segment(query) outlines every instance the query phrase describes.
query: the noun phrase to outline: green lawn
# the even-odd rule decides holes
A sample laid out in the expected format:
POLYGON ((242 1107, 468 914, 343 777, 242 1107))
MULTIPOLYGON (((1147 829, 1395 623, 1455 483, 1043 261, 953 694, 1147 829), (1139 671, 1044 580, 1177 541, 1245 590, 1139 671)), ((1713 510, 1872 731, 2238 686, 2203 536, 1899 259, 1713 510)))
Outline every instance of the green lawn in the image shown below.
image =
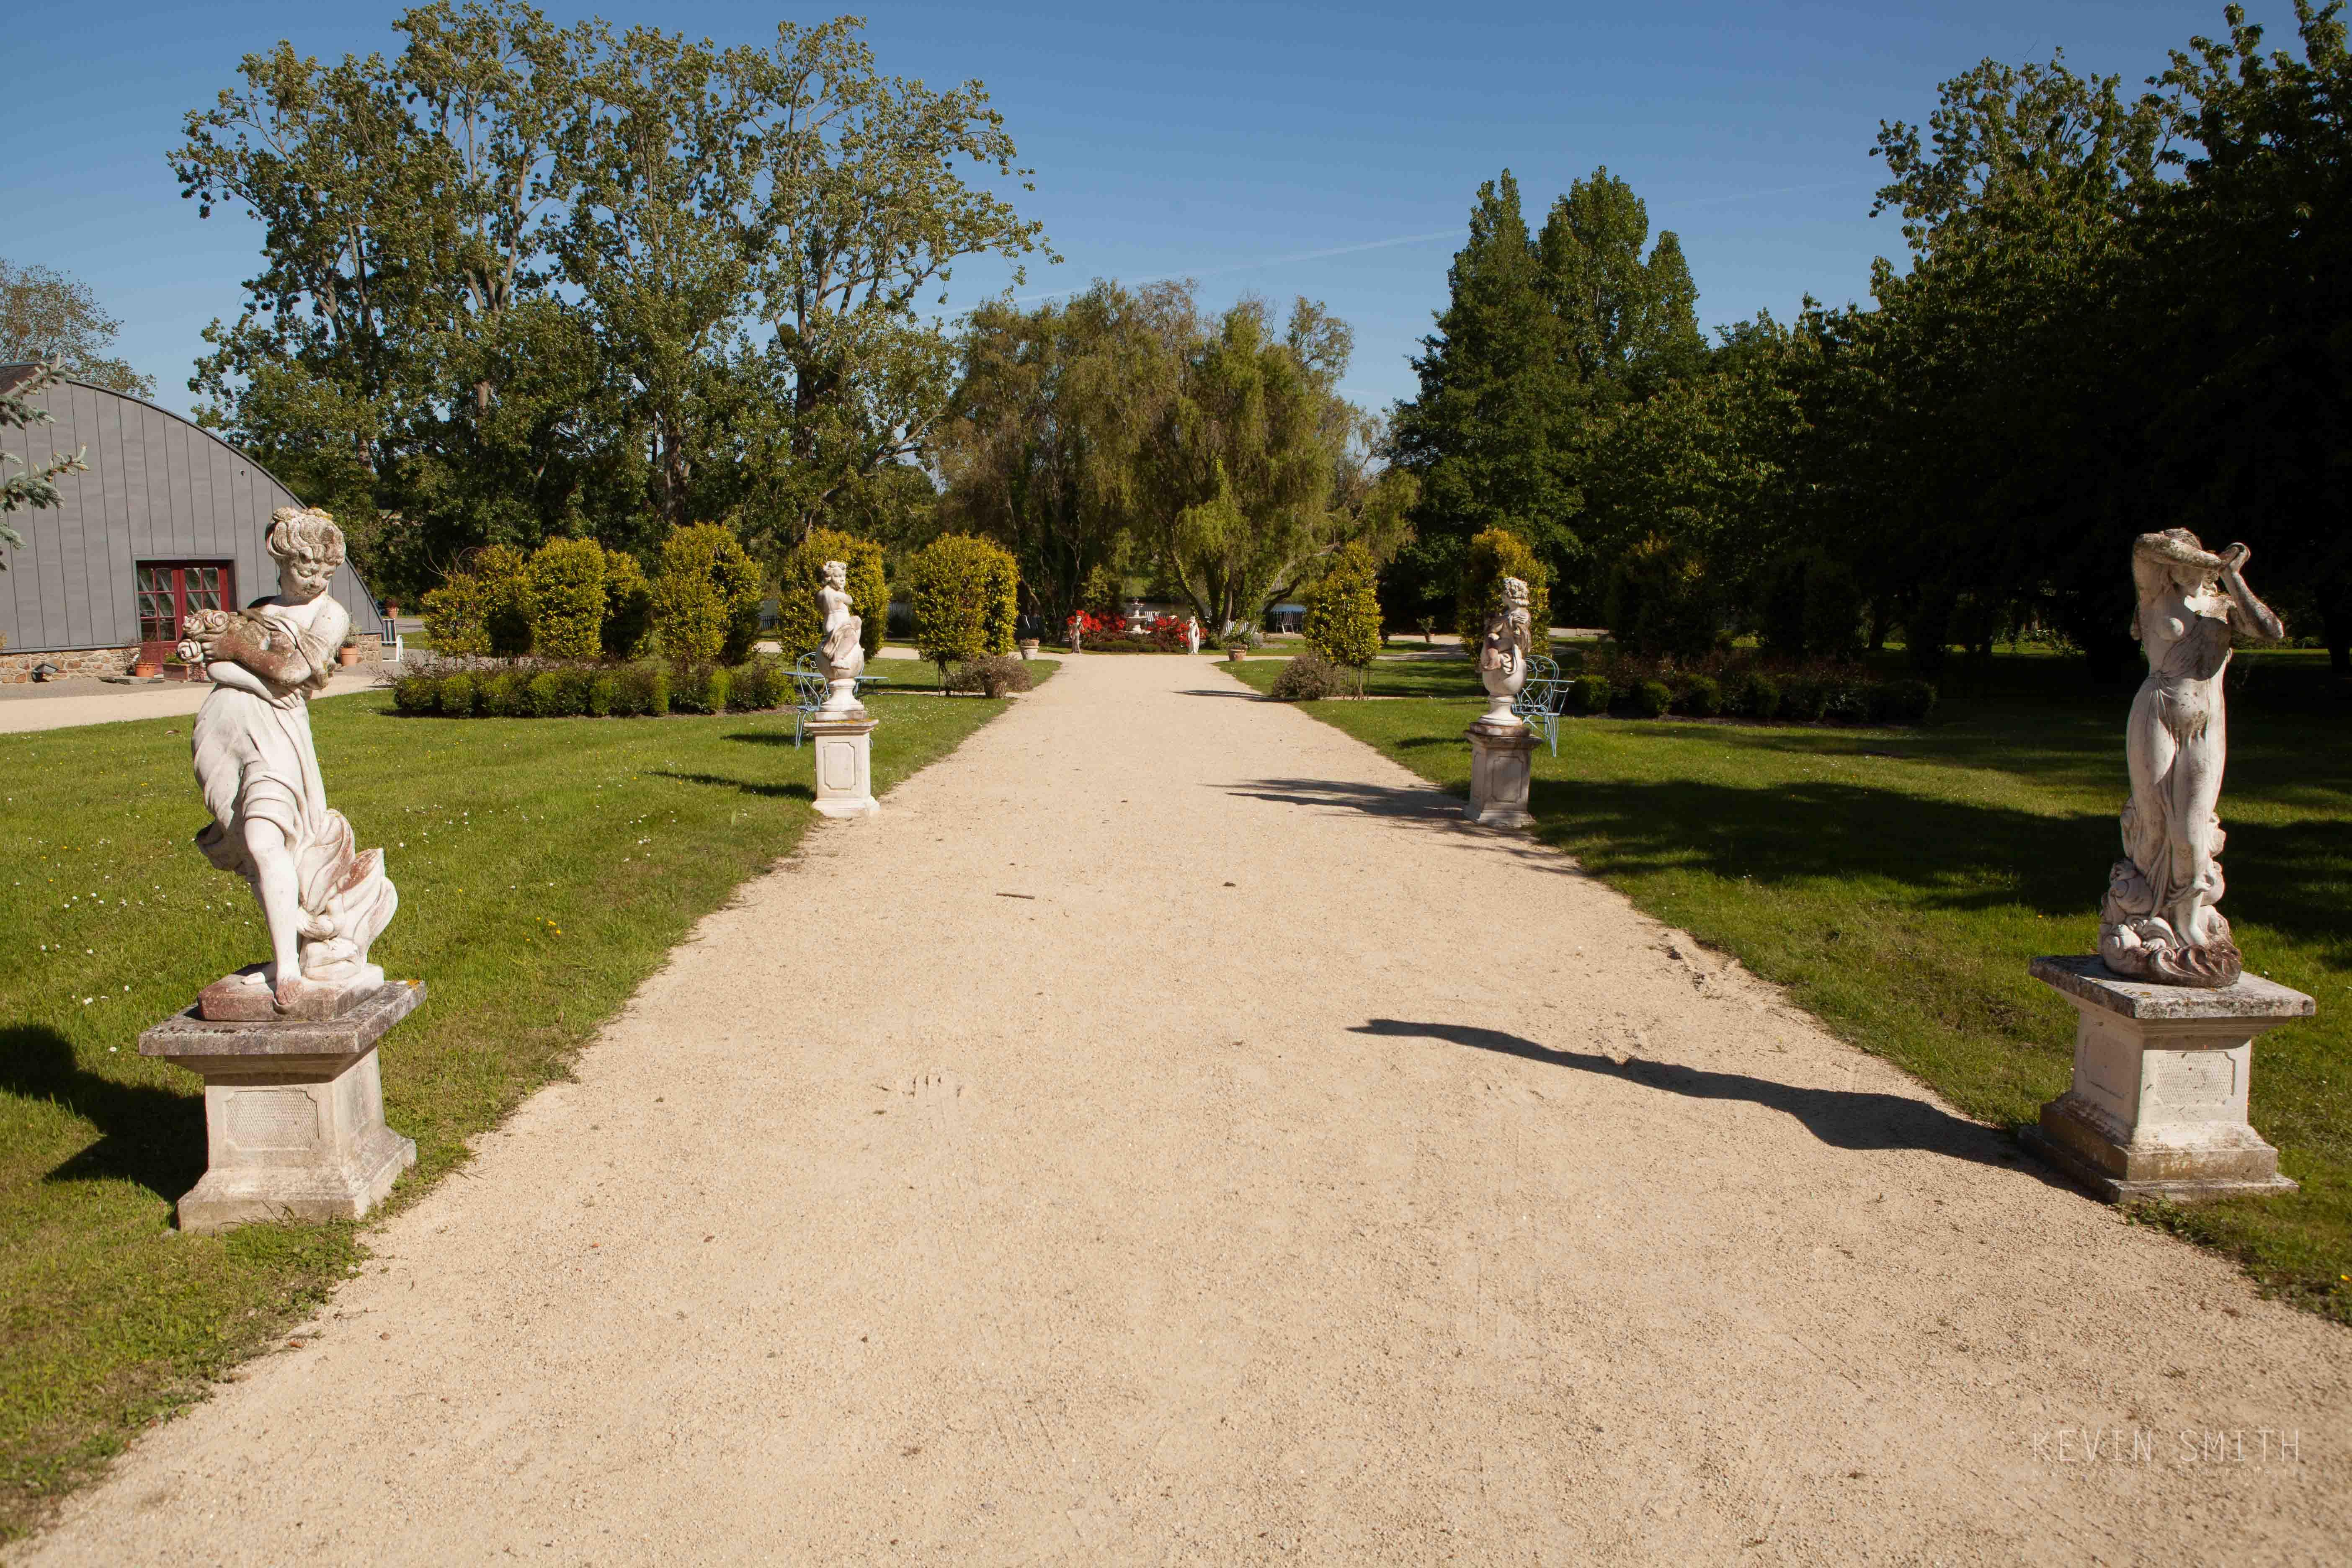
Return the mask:
MULTIPOLYGON (((2092 952, 2126 784, 2121 740, 2129 690, 2089 688, 2071 661, 2026 656, 1954 674, 1935 723, 1920 730, 1834 729, 1708 721, 1563 721, 1558 759, 1538 749, 1532 802, 1540 834, 1654 915, 1739 958, 1850 1041, 1901 1065, 1971 1115, 2012 1127, 2027 1123, 2069 1080, 2073 1010, 2025 973, 2032 955, 2092 952)), ((2319 1017, 2268 1034, 2256 1047, 2251 1114, 2304 1189, 2294 1196, 2147 1215, 2234 1255, 2266 1286, 2352 1323, 2352 696, 2326 674, 2324 657, 2273 652, 2234 668, 2229 774, 2222 803, 2230 889, 2224 907, 2252 969, 2318 998, 2319 1017)), ((1466 793, 1472 701, 1322 702, 1305 709, 1436 783, 1466 793)), ((1263 691, 1280 661, 1251 661, 1236 673, 1263 691)))
MULTIPOLYGON (((188 721, 179 718, 0 737, 0 896, 11 941, 0 952, 0 1520, 3 1541, 128 1438, 275 1337, 362 1257, 362 1227, 252 1226, 219 1237, 178 1235, 171 1205, 203 1172, 205 1123, 195 1076, 136 1055, 136 1035, 224 972, 267 956, 257 914, 244 885, 210 868, 189 841, 206 818, 190 776, 188 721)), ((793 748, 789 714, 607 721, 404 719, 373 692, 317 702, 312 720, 332 802, 351 818, 362 845, 384 847, 403 906, 373 953, 393 976, 424 978, 429 1002, 387 1039, 382 1058, 388 1121, 418 1142, 419 1166, 394 1194, 401 1205, 465 1160, 464 1144, 554 1076, 697 921, 793 847, 813 820, 809 750, 793 748)), ((878 792, 940 757, 1006 706, 1003 701, 875 694, 874 782, 878 792)))

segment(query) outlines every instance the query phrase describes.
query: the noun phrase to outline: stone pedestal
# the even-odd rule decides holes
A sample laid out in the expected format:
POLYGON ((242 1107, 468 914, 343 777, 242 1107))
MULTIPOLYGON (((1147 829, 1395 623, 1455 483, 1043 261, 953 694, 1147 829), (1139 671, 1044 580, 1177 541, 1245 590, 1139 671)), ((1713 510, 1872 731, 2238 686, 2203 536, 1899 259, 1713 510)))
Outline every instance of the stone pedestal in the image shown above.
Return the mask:
POLYGON ((829 817, 870 817, 880 811, 871 789, 870 736, 877 722, 861 709, 855 717, 821 711, 807 720, 804 727, 813 740, 815 809, 829 817))
POLYGON ((2252 1043, 2263 1032, 2316 1012, 2312 997, 2251 974, 2224 988, 2202 989, 2136 981, 2114 975, 2098 958, 2064 956, 2033 959, 2030 973, 2064 995, 2079 1013, 2071 1089, 2047 1105, 2022 1140, 2040 1156, 2108 1202, 2158 1196, 2182 1201, 2293 1192, 2298 1184, 2279 1173, 2277 1151, 2257 1134, 2246 1120, 2252 1043))
POLYGON ((376 1044, 387 1030, 423 1002, 421 983, 394 981, 332 1019, 257 1022, 206 1022, 194 1007, 142 1033, 139 1049, 198 1073, 204 1079, 208 1150, 207 1173, 177 1205, 180 1227, 189 1232, 215 1232, 257 1220, 320 1221, 361 1217, 386 1196, 398 1174, 416 1162, 415 1143, 385 1126, 376 1044))
POLYGON ((1464 813, 1470 821, 1484 826, 1507 828, 1531 826, 1535 820, 1528 808, 1535 737, 1525 724, 1516 720, 1500 723, 1490 715, 1475 721, 1465 731, 1472 748, 1472 773, 1469 800, 1464 813))

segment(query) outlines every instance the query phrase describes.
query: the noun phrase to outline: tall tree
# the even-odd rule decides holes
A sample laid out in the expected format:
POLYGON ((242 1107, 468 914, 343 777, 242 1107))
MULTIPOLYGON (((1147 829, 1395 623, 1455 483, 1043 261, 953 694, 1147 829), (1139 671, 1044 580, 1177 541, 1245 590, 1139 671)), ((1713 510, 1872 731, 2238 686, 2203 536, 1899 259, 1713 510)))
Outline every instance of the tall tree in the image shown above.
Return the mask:
POLYGON ((0 363, 46 363, 66 376, 138 397, 152 398, 156 391, 153 380, 134 371, 127 362, 108 353, 122 323, 104 310, 87 282, 42 266, 18 266, 0 257, 0 363))

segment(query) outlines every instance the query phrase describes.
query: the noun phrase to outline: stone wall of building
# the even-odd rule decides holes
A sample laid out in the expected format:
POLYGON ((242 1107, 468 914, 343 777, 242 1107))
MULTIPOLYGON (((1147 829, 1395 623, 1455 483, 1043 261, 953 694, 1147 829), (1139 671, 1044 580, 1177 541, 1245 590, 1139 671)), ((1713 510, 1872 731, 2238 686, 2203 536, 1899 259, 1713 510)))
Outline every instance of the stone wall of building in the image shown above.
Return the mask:
POLYGON ((18 652, 0 650, 0 684, 21 684, 32 681, 34 669, 44 663, 53 666, 58 677, 121 675, 130 673, 138 652, 138 644, 119 647, 18 652))

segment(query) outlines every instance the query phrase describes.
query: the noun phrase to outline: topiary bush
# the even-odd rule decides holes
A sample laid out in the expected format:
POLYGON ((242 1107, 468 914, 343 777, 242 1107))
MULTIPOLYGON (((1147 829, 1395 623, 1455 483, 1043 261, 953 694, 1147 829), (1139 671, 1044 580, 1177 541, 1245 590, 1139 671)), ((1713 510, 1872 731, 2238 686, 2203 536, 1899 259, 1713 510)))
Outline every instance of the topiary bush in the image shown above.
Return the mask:
POLYGON ((509 670, 492 676, 480 684, 477 710, 485 716, 513 717, 528 715, 527 690, 530 676, 519 670, 509 670))
MULTIPOLYGON (((1381 610, 1376 589, 1378 568, 1362 544, 1351 542, 1334 553, 1320 578, 1305 592, 1304 640, 1326 662, 1361 671, 1377 658, 1381 646, 1381 610)), ((1174 623, 1181 647, 1182 623, 1174 623)))
POLYGON ((1643 679, 1634 683, 1628 696, 1628 705, 1634 717, 1653 719, 1664 717, 1673 708, 1675 695, 1672 688, 1662 679, 1643 679))
POLYGON ((583 703, 586 714, 596 717, 608 717, 614 715, 618 683, 614 675, 608 671, 599 671, 591 675, 586 683, 583 703))
POLYGON ((1714 649, 1720 622, 1703 559, 1678 542, 1654 534, 1624 552, 1612 566, 1607 584, 1604 613, 1612 637, 1623 646, 1643 655, 1702 656, 1714 649))
POLYGON ((1847 724, 1869 723, 1873 718, 1872 686, 1866 682, 1832 679, 1827 681, 1822 716, 1832 721, 1847 724))
POLYGON ((460 673, 443 677, 438 679, 436 703, 438 712, 447 717, 470 717, 476 711, 478 697, 478 684, 471 676, 460 673))
POLYGON ((1780 716, 1796 721, 1810 722, 1821 720, 1830 694, 1829 684, 1817 677, 1801 675, 1788 679, 1781 685, 1780 716))
POLYGON ((948 665, 1013 651, 1017 614, 1018 567, 1011 555, 989 542, 970 535, 943 535, 916 555, 908 571, 908 592, 913 612, 914 637, 919 652, 937 666, 944 688, 948 665))
POLYGON ((425 594, 419 606, 436 654, 518 657, 530 652, 532 637, 526 571, 529 560, 520 549, 508 545, 486 545, 467 552, 441 585, 425 594))
POLYGON ((418 673, 404 676, 394 683, 394 697, 396 709, 404 714, 425 714, 436 711, 438 705, 438 681, 433 676, 418 673))
POLYGON ((605 555, 605 611, 600 632, 601 650, 607 658, 630 658, 649 653, 652 613, 651 584, 636 557, 622 551, 607 549, 605 555))
POLYGON ((667 671, 656 665, 635 664, 621 668, 614 675, 615 689, 614 713, 624 716, 662 716, 670 711, 670 684, 667 671))
POLYGON ((1352 676, 1311 652, 1294 657, 1277 675, 1269 694, 1277 700, 1297 701, 1321 700, 1346 687, 1352 687, 1352 676))
POLYGON ((756 711, 781 706, 794 688, 781 660, 761 658, 735 670, 727 702, 730 711, 756 711))
POLYGON ((589 658, 602 652, 606 605, 606 550, 595 541, 584 539, 551 539, 531 555, 521 575, 533 652, 543 658, 589 658))
POLYGON ((1938 699, 1937 689, 1932 683, 1918 679, 1905 679, 1887 683, 1879 688, 1879 715, 1885 721, 1906 724, 1917 724, 1927 720, 1932 712, 1938 699))
POLYGON ((732 685, 731 673, 726 667, 711 665, 688 665, 676 668, 669 676, 669 710, 676 712, 697 713, 715 713, 726 710, 732 685))
POLYGON ((1732 704, 1735 711, 1760 720, 1772 719, 1781 709, 1781 692, 1780 685, 1769 677, 1759 672, 1749 672, 1741 678, 1735 689, 1732 704))
POLYGON ((586 706, 586 681, 582 672, 572 669, 549 669, 531 676, 525 688, 524 705, 530 716, 544 718, 572 717, 584 713, 586 706))
POLYGON ((1549 574, 1523 539, 1504 528, 1491 528, 1474 537, 1467 551, 1455 606, 1456 627, 1465 647, 1475 650, 1480 644, 1489 616, 1502 605, 1502 583, 1507 577, 1517 576, 1528 583, 1531 654, 1547 655, 1549 651, 1549 574))
POLYGON ((1571 681, 1569 688, 1570 710, 1580 714, 1595 715, 1606 712, 1612 700, 1613 689, 1612 682, 1605 678, 1598 676, 1582 676, 1571 681))
POLYGON ((1714 717, 1722 712, 1724 704, 1721 687, 1714 679, 1705 676, 1694 676, 1687 680, 1675 703, 1675 710, 1695 717, 1714 717))
POLYGON ((823 584, 823 567, 826 562, 839 560, 847 566, 847 588, 854 614, 861 618, 861 646, 869 661, 879 654, 887 629, 889 599, 882 546, 835 530, 816 528, 783 557, 779 566, 777 640, 789 659, 815 650, 822 637, 822 619, 814 596, 823 584))
POLYGON ((744 551, 732 531, 723 525, 707 522, 675 528, 661 547, 661 569, 651 587, 652 641, 656 651, 678 663, 739 662, 747 656, 758 632, 760 605, 764 595, 764 575, 744 551))

